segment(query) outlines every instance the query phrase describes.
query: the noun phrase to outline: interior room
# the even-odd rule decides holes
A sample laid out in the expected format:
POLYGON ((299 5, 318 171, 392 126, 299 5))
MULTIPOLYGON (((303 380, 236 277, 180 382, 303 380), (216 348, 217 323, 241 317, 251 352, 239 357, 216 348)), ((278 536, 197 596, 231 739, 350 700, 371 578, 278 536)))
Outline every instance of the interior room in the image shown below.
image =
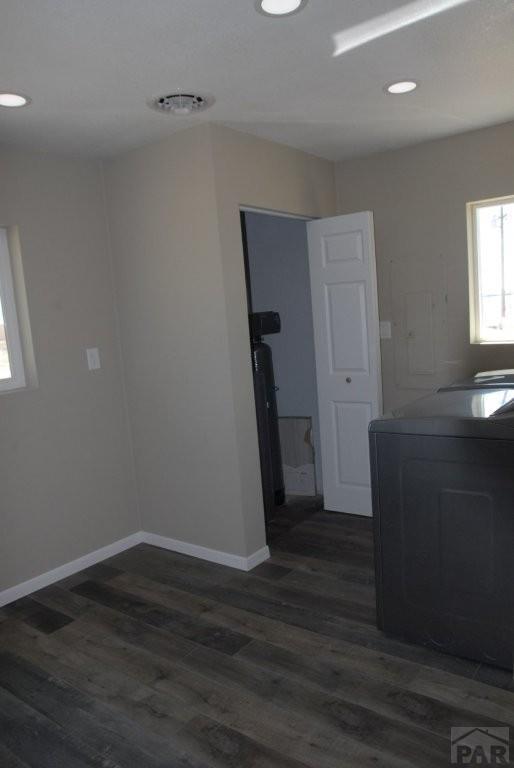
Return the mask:
MULTIPOLYGON (((250 211, 242 213, 243 243, 245 257, 248 303, 250 315, 273 312, 278 315, 275 326, 267 328, 272 332, 255 336, 250 328, 252 355, 259 368, 258 355, 268 347, 271 358, 269 364, 274 379, 268 386, 275 395, 277 428, 271 446, 276 448, 278 467, 275 471, 276 481, 270 495, 269 529, 281 506, 285 506, 292 517, 308 502, 309 509, 316 505, 322 508, 322 479, 320 438, 309 264, 306 219, 250 211)), ((263 410, 268 413, 268 398, 265 393, 262 403, 263 410)), ((268 432, 262 435, 265 449, 269 441, 268 432)), ((260 403, 256 393, 256 409, 258 413, 260 403)), ((260 422, 258 417, 258 433, 260 438, 260 422)), ((266 502, 266 492, 263 487, 263 495, 266 502)), ((254 389, 258 386, 254 379, 254 389)), ((262 331, 260 324, 257 333, 262 331)))
POLYGON ((0 12, 0 768, 159 768, 336 768, 509 764, 514 758, 514 346, 514 0, 159 0, 5 0, 0 12))

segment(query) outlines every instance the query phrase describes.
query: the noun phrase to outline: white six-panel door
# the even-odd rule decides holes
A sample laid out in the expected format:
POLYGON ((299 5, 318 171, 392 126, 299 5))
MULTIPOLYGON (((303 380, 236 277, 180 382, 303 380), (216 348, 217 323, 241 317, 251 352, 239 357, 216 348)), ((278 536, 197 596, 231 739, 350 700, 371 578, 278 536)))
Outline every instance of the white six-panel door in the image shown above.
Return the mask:
POLYGON ((310 269, 318 392, 325 509, 362 515, 371 515, 371 500, 368 434, 368 423, 380 414, 382 408, 379 329, 373 220, 371 211, 309 222, 308 227, 310 269))

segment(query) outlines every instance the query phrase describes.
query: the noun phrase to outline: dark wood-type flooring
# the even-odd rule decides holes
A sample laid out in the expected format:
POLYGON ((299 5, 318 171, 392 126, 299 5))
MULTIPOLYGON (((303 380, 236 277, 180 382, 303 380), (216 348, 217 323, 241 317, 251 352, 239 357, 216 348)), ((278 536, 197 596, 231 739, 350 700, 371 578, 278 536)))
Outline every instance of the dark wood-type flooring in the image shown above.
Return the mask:
POLYGON ((375 627, 371 535, 369 520, 316 511, 316 505, 308 501, 282 510, 271 528, 272 558, 249 574, 142 545, 0 610, 0 768, 172 768, 354 768, 362 766, 448 766, 450 726, 514 725, 514 690, 511 674, 384 637, 375 627))

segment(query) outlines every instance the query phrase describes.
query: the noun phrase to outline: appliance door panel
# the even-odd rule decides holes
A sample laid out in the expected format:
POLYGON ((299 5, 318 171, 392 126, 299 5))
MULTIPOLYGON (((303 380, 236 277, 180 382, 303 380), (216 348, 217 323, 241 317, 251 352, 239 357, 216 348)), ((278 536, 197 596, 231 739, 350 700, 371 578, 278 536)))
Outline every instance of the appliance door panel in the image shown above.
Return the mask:
POLYGON ((377 549, 379 615, 384 630, 448 652, 511 667, 514 647, 514 560, 514 444, 506 441, 420 436, 376 435, 374 476, 378 483, 375 525, 377 549))

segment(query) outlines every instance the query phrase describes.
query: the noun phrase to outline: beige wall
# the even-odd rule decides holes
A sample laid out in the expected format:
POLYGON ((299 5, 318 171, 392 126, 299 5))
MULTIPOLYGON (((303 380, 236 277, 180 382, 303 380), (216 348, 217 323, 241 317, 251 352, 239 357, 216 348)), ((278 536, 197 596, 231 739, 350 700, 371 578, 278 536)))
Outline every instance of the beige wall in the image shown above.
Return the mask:
POLYGON ((107 202, 117 283, 124 359, 143 526, 144 530, 195 544, 236 554, 244 554, 244 535, 240 507, 240 490, 228 348, 223 277, 217 221, 210 135, 207 125, 176 134, 168 140, 119 157, 106 166, 107 202))
POLYGON ((337 207, 333 164, 285 147, 218 126, 203 125, 174 135, 169 140, 123 155, 104 166, 106 223, 101 170, 96 163, 0 152, 0 224, 19 226, 39 383, 38 388, 0 396, 0 473, 2 532, 0 543, 0 589, 4 589, 140 529, 246 557, 265 545, 239 213, 242 205, 314 217, 371 209, 375 216, 381 318, 395 321, 394 340, 382 342, 385 404, 387 408, 423 394, 423 390, 470 370, 513 365, 510 347, 469 345, 465 202, 513 192, 514 164, 513 124, 341 164, 337 168, 337 207), (435 372, 405 378, 407 340, 403 336, 404 295, 428 290, 433 298, 435 372), (100 346, 102 371, 88 373, 84 358, 86 346, 100 346), (125 375, 120 360, 111 267, 114 275, 125 375), (135 463, 134 477, 128 419, 131 425, 135 463), (128 420, 124 409, 124 386, 127 392, 128 420))
POLYGON ((121 386, 120 351, 116 332, 111 275, 106 235, 101 172, 99 164, 2 150, 0 154, 0 225, 18 225, 39 384, 37 388, 0 395, 0 591, 114 541, 140 529, 135 497, 132 467, 121 386), (103 368, 94 374, 87 371, 84 349, 89 346, 100 347, 103 368))
POLYGON ((258 449, 247 321, 247 309, 239 208, 243 205, 313 217, 329 216, 335 213, 335 185, 333 164, 310 155, 219 126, 211 126, 224 283, 224 296, 227 316, 231 379, 241 490, 241 507, 245 522, 246 550, 252 552, 262 545, 262 500, 259 474, 255 470, 259 466, 258 449))
MULTIPOLYGON (((374 211, 380 312, 381 319, 394 321, 393 340, 382 340, 384 407, 390 408, 422 395, 424 390, 452 380, 463 373, 499 367, 514 367, 514 348, 509 345, 471 345, 469 341, 466 205, 469 201, 514 194, 514 122, 397 151, 393 151, 339 164, 337 168, 338 209, 341 214, 365 209, 374 211), (423 306, 427 291, 431 294, 434 359, 434 374, 417 374, 418 365, 410 366, 405 313, 409 293, 411 308, 415 307, 418 293, 419 307, 423 306)), ((428 360, 432 342, 426 342, 428 360)))
POLYGON ((122 156, 106 166, 107 199, 117 283, 130 413, 132 421, 143 528, 152 532, 246 557, 261 548, 265 542, 249 347, 239 207, 240 203, 315 216, 332 214, 335 209, 333 166, 325 161, 220 127, 202 126, 173 135, 169 140, 122 156))

